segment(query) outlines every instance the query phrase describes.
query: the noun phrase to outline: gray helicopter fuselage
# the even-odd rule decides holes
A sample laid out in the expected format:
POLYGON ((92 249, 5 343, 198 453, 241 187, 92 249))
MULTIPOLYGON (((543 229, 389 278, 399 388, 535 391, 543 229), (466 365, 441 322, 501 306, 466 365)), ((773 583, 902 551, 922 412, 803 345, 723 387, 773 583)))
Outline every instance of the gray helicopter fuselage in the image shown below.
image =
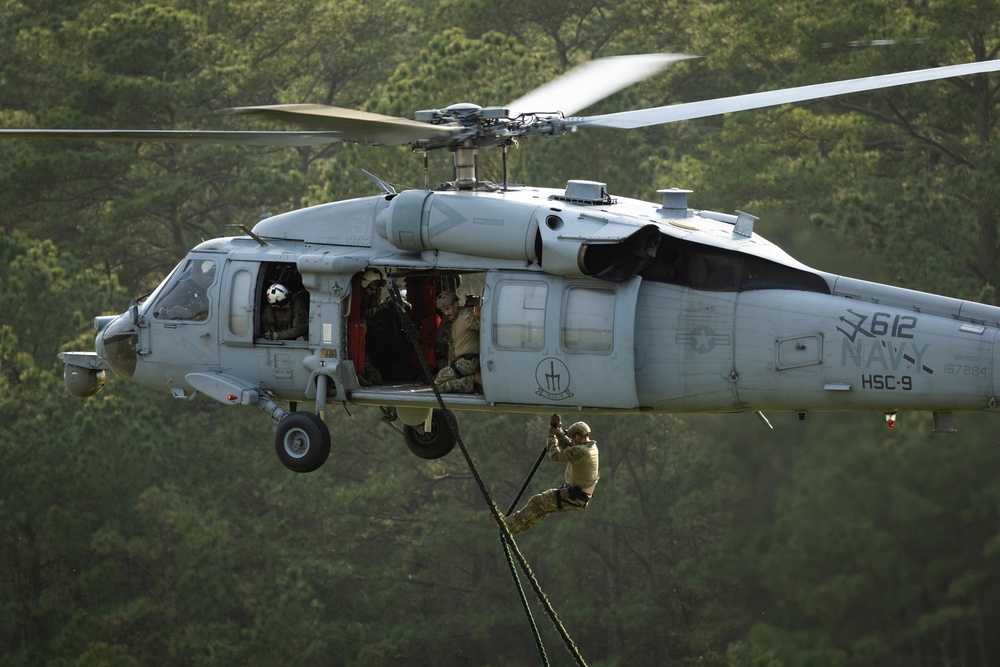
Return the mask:
POLYGON ((998 308, 846 278, 809 269, 753 232, 755 217, 689 209, 685 190, 663 190, 661 204, 608 196, 604 183, 571 180, 564 190, 498 186, 477 180, 477 150, 495 145, 505 151, 523 137, 551 137, 595 127, 625 130, 1000 70, 998 59, 592 116, 575 116, 592 104, 689 56, 676 54, 638 54, 589 61, 500 108, 465 103, 416 111, 413 120, 317 104, 283 104, 233 108, 225 113, 280 121, 299 130, 0 129, 0 139, 124 141, 296 147, 343 142, 453 151, 456 180, 437 189, 397 192, 387 183, 369 175, 383 195, 321 205, 266 218, 242 237, 209 240, 192 250, 154 292, 118 317, 96 317, 96 351, 63 353, 65 386, 78 397, 93 396, 102 389, 108 368, 139 384, 168 391, 179 400, 203 395, 227 405, 255 406, 273 418, 275 451, 285 466, 298 473, 316 470, 329 456, 332 435, 322 415, 329 401, 380 407, 414 454, 427 459, 444 457, 457 443, 458 422, 433 388, 431 373, 445 366, 465 375, 453 385, 473 392, 446 395, 448 408, 551 413, 567 411, 694 412, 879 410, 891 425, 898 409, 932 410, 936 431, 951 431, 952 410, 996 410, 998 308), (472 286, 482 291, 471 300, 478 320, 463 312, 458 339, 471 351, 467 334, 479 322, 479 354, 466 351, 460 363, 441 357, 449 334, 435 303, 443 293, 472 286), (315 401, 315 411, 297 411, 302 401, 315 401))
POLYGON ((515 188, 505 191, 412 191, 327 204, 275 216, 258 222, 251 235, 213 240, 199 245, 143 303, 109 323, 98 333, 97 354, 67 353, 67 365, 82 369, 112 368, 135 382, 186 398, 201 393, 227 404, 258 404, 261 395, 287 402, 332 400, 397 408, 406 423, 418 423, 437 401, 422 375, 362 387, 363 354, 354 349, 365 336, 358 319, 358 275, 371 266, 413 290, 443 276, 479 274, 483 284, 480 339, 482 394, 445 395, 449 408, 550 413, 567 410, 675 412, 896 410, 995 410, 999 308, 818 272, 802 265, 752 231, 753 218, 687 209, 684 191, 663 191, 663 204, 608 197, 602 184, 578 181, 561 190, 515 188), (309 328, 302 340, 269 340, 261 335, 262 291, 278 272, 293 266, 309 301, 309 328), (178 303, 182 296, 199 301, 202 312, 178 303))

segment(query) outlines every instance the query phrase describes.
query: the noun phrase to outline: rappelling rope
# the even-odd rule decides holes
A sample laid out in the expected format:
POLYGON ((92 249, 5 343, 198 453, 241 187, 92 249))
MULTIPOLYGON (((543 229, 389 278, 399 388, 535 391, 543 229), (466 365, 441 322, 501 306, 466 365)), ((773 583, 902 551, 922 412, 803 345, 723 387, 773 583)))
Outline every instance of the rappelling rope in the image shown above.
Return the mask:
POLYGON ((547 447, 543 447, 543 448, 533 467, 526 478, 521 488, 516 495, 507 512, 508 515, 513 512, 522 496, 526 490, 530 482, 540 465, 546 457, 548 452, 547 447))
MULTIPOLYGON (((436 386, 428 364, 420 347, 415 328, 396 286, 392 281, 388 281, 387 286, 393 303, 399 311, 404 331, 413 346, 426 378, 436 398, 449 427, 484 498, 492 515, 500 530, 508 555, 512 553, 528 579, 539 601, 545 610, 567 648, 579 666, 586 667, 586 663, 532 571, 526 559, 517 546, 499 511, 498 507, 482 478, 463 441, 459 434, 458 425, 453 414, 448 410, 441 394, 436 386)), ((522 592, 521 597, 541 654, 543 663, 547 665, 544 647, 535 627, 527 601, 522 592)), ((518 495, 520 497, 541 461, 541 456, 518 495)), ((512 574, 519 589, 520 585, 513 563, 508 556, 508 561, 512 574)))
MULTIPOLYGON (((545 649, 536 625, 515 565, 514 559, 509 544, 501 532, 499 540, 504 550, 505 557, 513 580, 539 651, 542 663, 545 667, 549 665, 545 649)), ((506 514, 509 515, 513 512, 531 480, 547 453, 547 448, 543 448, 542 452, 526 478, 521 488, 510 505, 506 514)))

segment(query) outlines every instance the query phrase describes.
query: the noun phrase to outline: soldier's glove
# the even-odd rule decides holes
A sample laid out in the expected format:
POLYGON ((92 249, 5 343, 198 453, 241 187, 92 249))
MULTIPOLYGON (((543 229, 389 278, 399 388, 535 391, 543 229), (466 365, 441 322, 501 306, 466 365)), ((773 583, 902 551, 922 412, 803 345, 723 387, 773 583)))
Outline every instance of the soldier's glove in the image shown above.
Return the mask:
POLYGON ((550 417, 550 427, 548 433, 551 436, 558 436, 564 433, 562 426, 561 419, 560 415, 556 414, 552 414, 550 417))

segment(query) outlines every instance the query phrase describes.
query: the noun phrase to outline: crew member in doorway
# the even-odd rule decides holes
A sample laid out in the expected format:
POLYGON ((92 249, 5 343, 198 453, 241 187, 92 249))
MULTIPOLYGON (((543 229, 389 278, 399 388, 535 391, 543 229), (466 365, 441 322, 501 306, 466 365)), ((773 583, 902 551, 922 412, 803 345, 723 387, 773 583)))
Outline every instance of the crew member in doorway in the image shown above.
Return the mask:
POLYGON ((451 323, 448 351, 448 364, 437 373, 435 384, 441 393, 482 393, 482 385, 479 361, 480 344, 479 337, 480 330, 479 305, 459 306, 458 298, 453 291, 444 291, 437 297, 436 306, 451 323))
POLYGON ((385 281, 383 274, 379 269, 369 268, 362 274, 359 284, 361 288, 359 304, 361 321, 365 329, 366 350, 363 371, 359 378, 359 382, 363 387, 382 384, 382 376, 380 371, 371 361, 371 349, 379 349, 379 342, 372 334, 372 318, 381 306, 381 294, 385 281))
POLYGON ((378 308, 381 302, 381 292, 385 282, 382 272, 378 269, 370 268, 363 273, 360 281, 361 292, 360 305, 362 321, 366 323, 370 320, 372 315, 378 308))
POLYGON ((308 333, 308 296, 303 292, 293 293, 281 283, 274 283, 265 292, 266 303, 262 318, 262 328, 265 338, 272 340, 306 340, 308 333))
POLYGON ((503 519, 511 534, 518 534, 537 524, 551 513, 582 510, 587 507, 599 478, 599 455, 596 441, 590 440, 591 430, 583 421, 574 423, 564 433, 559 415, 553 414, 550 419, 550 426, 546 445, 549 459, 557 463, 566 463, 565 484, 561 487, 547 490, 532 497, 523 508, 503 519))

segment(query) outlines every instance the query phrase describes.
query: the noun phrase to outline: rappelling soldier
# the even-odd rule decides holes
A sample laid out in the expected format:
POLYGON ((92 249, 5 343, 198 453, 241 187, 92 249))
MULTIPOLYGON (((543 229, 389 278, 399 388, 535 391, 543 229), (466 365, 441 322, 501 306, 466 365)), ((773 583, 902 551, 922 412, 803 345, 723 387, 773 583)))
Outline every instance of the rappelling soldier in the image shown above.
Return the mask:
POLYGON ((550 460, 557 463, 566 463, 565 484, 561 487, 547 490, 532 497, 522 509, 503 519, 511 534, 519 534, 541 521, 551 513, 581 510, 587 508, 599 478, 599 457, 597 443, 590 439, 591 429, 585 422, 578 421, 563 432, 559 415, 553 414, 550 419, 546 448, 550 460))

